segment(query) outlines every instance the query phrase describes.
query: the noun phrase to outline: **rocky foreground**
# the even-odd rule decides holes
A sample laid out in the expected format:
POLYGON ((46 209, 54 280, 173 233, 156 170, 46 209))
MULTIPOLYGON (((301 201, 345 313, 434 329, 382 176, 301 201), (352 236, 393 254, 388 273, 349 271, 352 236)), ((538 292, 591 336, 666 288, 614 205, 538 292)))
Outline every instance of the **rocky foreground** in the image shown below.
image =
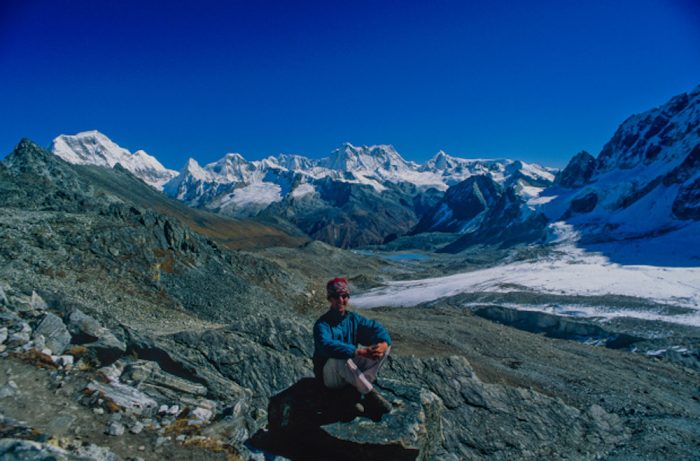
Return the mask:
POLYGON ((370 286, 388 269, 383 262, 314 243, 299 247, 256 252, 230 251, 213 236, 201 236, 171 214, 166 202, 151 210, 128 198, 147 195, 144 185, 123 170, 100 170, 71 166, 25 140, 0 166, 0 459, 328 459, 329 452, 337 459, 696 459, 700 448, 700 392, 697 368, 621 351, 549 338, 503 326, 443 302, 411 309, 383 309, 367 312, 388 326, 395 343, 379 384, 395 408, 378 422, 349 411, 341 395, 325 396, 320 392, 293 394, 311 375, 311 324, 324 307, 322 281, 343 271, 358 286, 370 286), (110 184, 129 184, 129 194, 98 186, 97 175, 110 184), (329 401, 339 402, 340 408, 322 406, 329 401))

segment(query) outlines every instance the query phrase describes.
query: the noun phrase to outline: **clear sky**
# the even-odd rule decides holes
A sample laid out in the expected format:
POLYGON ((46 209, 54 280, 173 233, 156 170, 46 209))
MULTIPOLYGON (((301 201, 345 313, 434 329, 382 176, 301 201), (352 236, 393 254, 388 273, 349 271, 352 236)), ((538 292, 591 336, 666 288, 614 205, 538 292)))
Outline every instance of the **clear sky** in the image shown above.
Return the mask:
POLYGON ((47 146, 56 135, 96 129, 129 150, 145 149, 171 168, 180 169, 190 156, 205 164, 237 151, 251 160, 283 152, 322 158, 346 140, 356 145, 390 143, 407 159, 423 162, 441 149, 460 157, 508 157, 560 167, 583 148, 596 155, 621 122, 630 115, 649 109, 700 84, 700 2, 690 0, 526 1, 332 1, 161 1, 1 0, 0 11, 0 156, 6 155, 23 136, 47 146))

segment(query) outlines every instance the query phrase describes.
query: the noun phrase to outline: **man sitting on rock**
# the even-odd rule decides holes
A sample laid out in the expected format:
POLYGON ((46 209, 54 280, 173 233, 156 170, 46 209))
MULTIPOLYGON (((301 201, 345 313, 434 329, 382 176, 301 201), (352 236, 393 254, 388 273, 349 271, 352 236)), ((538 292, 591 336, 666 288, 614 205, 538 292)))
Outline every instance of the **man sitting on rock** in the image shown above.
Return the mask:
POLYGON ((379 369, 390 352, 391 339, 386 329, 378 322, 346 310, 350 295, 347 280, 343 278, 335 278, 327 282, 326 289, 331 308, 315 322, 313 331, 314 335, 314 374, 328 388, 339 389, 349 384, 363 395, 362 403, 356 406, 359 411, 365 413, 373 419, 378 419, 391 410, 391 404, 376 391, 371 383, 375 381, 379 369))

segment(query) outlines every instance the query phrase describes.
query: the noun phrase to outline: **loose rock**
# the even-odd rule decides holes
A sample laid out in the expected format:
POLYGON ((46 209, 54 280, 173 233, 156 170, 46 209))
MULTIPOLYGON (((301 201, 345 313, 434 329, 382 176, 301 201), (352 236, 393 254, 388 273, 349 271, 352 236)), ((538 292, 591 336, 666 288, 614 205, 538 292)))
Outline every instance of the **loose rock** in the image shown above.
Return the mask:
POLYGON ((117 422, 111 422, 108 426, 105 432, 109 435, 116 436, 120 436, 124 434, 125 430, 123 425, 117 422))
POLYGON ((39 324, 36 330, 35 334, 42 334, 46 339, 46 346, 52 350, 56 354, 61 354, 71 342, 71 335, 61 319, 61 318, 51 313, 47 313, 43 319, 39 324))

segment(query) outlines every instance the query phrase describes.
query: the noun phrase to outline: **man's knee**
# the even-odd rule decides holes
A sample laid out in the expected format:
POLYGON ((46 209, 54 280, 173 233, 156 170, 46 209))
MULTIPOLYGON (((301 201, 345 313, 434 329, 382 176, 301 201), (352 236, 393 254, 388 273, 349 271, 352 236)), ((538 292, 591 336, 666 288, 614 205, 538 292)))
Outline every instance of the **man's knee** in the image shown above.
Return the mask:
POLYGON ((345 366, 345 361, 338 359, 328 359, 323 368, 323 382, 326 387, 333 389, 344 387, 347 383, 342 374, 341 371, 345 366))

